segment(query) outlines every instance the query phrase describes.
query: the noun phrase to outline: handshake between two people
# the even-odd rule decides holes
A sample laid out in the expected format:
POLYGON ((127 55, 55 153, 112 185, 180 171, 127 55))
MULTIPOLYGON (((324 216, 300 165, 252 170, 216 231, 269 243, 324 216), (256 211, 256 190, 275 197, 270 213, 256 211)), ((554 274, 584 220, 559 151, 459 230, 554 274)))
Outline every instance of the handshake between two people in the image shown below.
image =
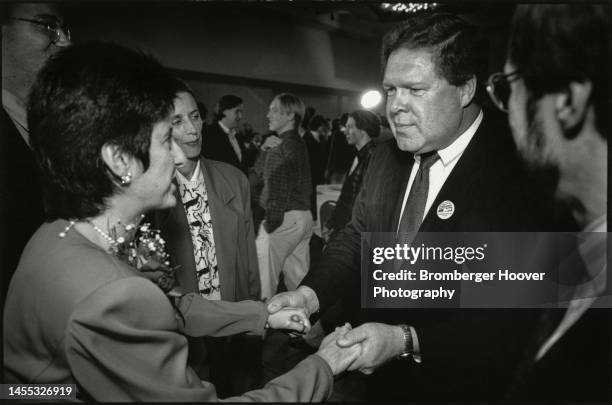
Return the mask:
MULTIPOLYGON (((403 329, 399 326, 390 325, 379 323, 366 323, 354 329, 347 323, 324 338, 316 354, 325 360, 330 366, 335 375, 348 371, 358 370, 365 374, 371 374, 381 365, 405 352, 405 338, 403 329)), ((300 287, 295 291, 290 291, 277 294, 267 301, 267 307, 270 327, 278 329, 289 329, 304 334, 310 330, 311 326, 309 320, 310 315, 318 310, 318 300, 314 291, 307 287, 300 287)))

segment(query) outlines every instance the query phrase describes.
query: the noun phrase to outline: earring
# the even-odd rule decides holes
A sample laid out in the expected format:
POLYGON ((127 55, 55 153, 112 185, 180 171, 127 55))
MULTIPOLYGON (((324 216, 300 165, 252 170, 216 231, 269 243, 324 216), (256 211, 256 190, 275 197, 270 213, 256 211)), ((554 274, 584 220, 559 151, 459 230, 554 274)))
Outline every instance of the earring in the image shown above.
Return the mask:
POLYGON ((121 185, 124 186, 129 186, 132 180, 132 175, 129 171, 126 175, 122 176, 121 177, 121 185))

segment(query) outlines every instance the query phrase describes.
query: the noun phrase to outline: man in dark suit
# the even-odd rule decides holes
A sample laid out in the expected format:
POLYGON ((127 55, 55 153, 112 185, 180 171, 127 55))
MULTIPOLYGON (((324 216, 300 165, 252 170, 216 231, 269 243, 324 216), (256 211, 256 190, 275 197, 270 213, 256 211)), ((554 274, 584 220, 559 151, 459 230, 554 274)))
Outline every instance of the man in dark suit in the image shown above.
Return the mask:
POLYGON ((609 136, 612 130, 609 117, 612 110, 611 95, 612 6, 606 5, 583 4, 519 5, 515 12, 504 72, 490 76, 487 89, 496 105, 508 113, 513 135, 522 154, 532 165, 535 174, 554 173, 557 179, 556 188, 558 199, 571 201, 572 213, 583 231, 578 251, 586 266, 586 270, 572 287, 567 308, 548 309, 543 314, 521 364, 510 397, 525 400, 612 403, 612 330, 612 298, 609 279, 610 239, 606 242, 607 222, 609 136))
MULTIPOLYGON (((172 117, 173 137, 187 157, 187 162, 176 170, 176 207, 156 213, 156 224, 166 242, 173 266, 180 266, 177 272, 177 280, 185 292, 196 292, 210 300, 236 301, 260 299, 260 282, 251 211, 249 185, 246 177, 234 167, 228 164, 200 157, 202 121, 193 93, 184 83, 177 81, 177 95, 174 112, 172 117)), ((202 378, 209 378, 216 384, 219 395, 228 396, 259 387, 261 338, 237 335, 229 338, 192 338, 190 342, 190 363, 202 378)))
POLYGON ((325 184, 325 174, 327 165, 329 148, 328 137, 330 130, 330 126, 326 119, 320 115, 316 115, 310 120, 309 125, 310 130, 305 133, 302 138, 306 144, 310 166, 312 183, 311 210, 314 220, 317 220, 316 203, 316 185, 325 184))
POLYGON ((225 162, 235 166, 248 176, 248 169, 245 157, 245 148, 241 141, 236 136, 243 113, 243 100, 239 97, 232 95, 224 95, 219 99, 216 112, 215 122, 204 130, 202 145, 202 156, 209 159, 225 162))
POLYGON ((25 245, 34 232, 44 220, 44 214, 42 194, 36 163, 29 147, 29 137, 26 113, 27 96, 38 72, 49 57, 55 54, 63 47, 70 45, 70 34, 57 7, 50 4, 20 3, 13 3, 1 6, 2 42, 2 109, 0 113, 0 213, 1 223, 0 266, 2 273, 2 291, 4 295, 25 245))
MULTIPOLYGON (((478 79, 484 71, 486 46, 476 28, 457 16, 445 13, 422 13, 412 17, 388 33, 383 41, 384 87, 387 97, 387 114, 395 139, 378 144, 354 208, 351 221, 328 246, 319 264, 310 271, 297 291, 278 294, 267 307, 272 312, 285 305, 306 307, 310 312, 324 311, 338 300, 338 291, 359 292, 361 232, 391 232, 518 231, 531 229, 546 218, 533 216, 524 198, 528 183, 509 133, 502 120, 479 106, 478 79)), ((342 346, 362 342, 362 355, 350 368, 366 374, 376 373, 367 380, 371 398, 383 401, 430 400, 493 400, 501 397, 524 345, 534 317, 532 312, 505 310, 420 309, 392 310, 356 310, 352 316, 354 321, 365 322, 337 342, 342 346)), ((351 297, 353 302, 359 303, 358 297, 351 297)))

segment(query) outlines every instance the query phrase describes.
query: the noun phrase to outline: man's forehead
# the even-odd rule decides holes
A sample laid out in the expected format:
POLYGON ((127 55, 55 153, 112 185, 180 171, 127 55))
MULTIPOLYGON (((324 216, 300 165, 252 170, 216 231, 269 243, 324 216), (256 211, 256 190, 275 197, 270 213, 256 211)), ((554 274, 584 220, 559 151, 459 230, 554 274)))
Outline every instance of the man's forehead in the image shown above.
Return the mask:
POLYGON ((435 61, 433 57, 433 50, 428 48, 414 48, 402 47, 395 50, 389 55, 385 70, 385 74, 389 69, 390 64, 396 69, 402 69, 409 67, 418 67, 422 68, 427 67, 433 67, 435 71, 435 61))

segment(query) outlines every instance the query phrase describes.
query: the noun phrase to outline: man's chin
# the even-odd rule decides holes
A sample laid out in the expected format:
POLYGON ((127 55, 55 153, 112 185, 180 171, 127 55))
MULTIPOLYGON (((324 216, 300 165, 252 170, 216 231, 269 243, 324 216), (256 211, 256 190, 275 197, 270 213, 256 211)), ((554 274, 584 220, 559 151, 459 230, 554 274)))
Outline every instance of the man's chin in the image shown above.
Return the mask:
POLYGON ((415 144, 405 137, 397 137, 396 135, 396 142, 399 149, 406 152, 414 153, 418 151, 419 149, 415 144))

